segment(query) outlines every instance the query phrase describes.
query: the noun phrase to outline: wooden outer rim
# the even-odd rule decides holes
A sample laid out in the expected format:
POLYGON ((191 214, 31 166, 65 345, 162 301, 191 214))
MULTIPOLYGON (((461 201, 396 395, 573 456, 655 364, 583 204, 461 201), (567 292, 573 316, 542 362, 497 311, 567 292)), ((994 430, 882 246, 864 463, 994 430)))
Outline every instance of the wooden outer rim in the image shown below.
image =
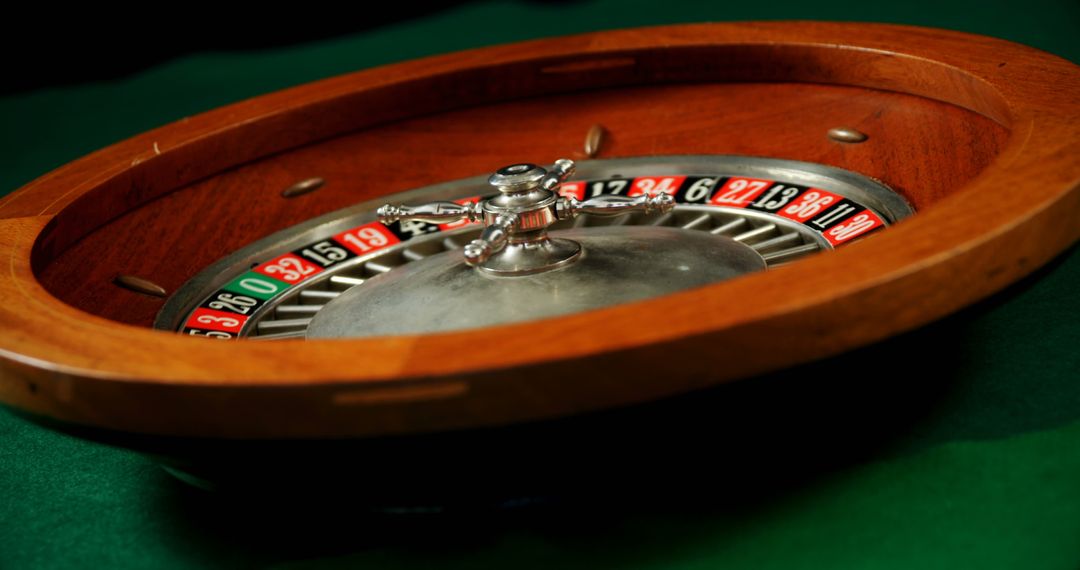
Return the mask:
POLYGON ((222 437, 310 437, 375 435, 506 423, 641 401, 832 355, 921 325, 986 296, 1034 270, 1080 238, 1080 69, 1058 57, 1004 41, 960 33, 890 25, 772 22, 674 26, 588 34, 468 51, 345 75, 237 103, 139 135, 52 171, 0 202, 0 310, 1 399, 22 409, 70 422, 144 433, 222 437), (262 156, 364 127, 430 112, 580 88, 680 81, 788 81, 829 83, 898 91, 946 101, 986 115, 1011 129, 1007 146, 991 166, 961 191, 875 238, 777 270, 666 297, 535 323, 437 335, 351 340, 219 343, 114 323, 63 304, 41 288, 32 271, 91 231, 124 212, 193 181, 262 156), (396 106, 406 92, 413 106, 396 106))

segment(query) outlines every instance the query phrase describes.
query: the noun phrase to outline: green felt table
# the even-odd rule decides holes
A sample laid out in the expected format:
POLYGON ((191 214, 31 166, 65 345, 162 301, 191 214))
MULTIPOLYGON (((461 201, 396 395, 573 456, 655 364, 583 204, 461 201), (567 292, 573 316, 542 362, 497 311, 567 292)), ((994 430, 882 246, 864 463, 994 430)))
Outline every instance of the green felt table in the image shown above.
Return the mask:
MULTIPOLYGON (((843 357, 729 387, 710 394, 698 408, 732 399, 760 406, 762 420, 738 427, 739 451, 702 444, 691 452, 724 463, 724 470, 754 474, 756 461, 784 473, 755 483, 736 476, 671 494, 649 490, 594 502, 585 495, 543 506, 459 514, 368 515, 332 507, 285 508, 280 494, 240 499, 185 487, 144 456, 48 430, 0 408, 0 568, 426 567, 841 568, 1080 568, 1080 254, 1075 247, 1025 281, 940 323, 843 357), (821 417, 799 405, 813 391, 821 417), (820 399, 837 396, 831 408, 820 399)), ((717 20, 802 19, 895 22, 955 29, 1010 39, 1080 62, 1080 5, 1072 0, 954 4, 925 0, 885 5, 857 2, 700 3, 675 0, 661 3, 604 1, 556 3, 465 3, 365 31, 269 49, 202 52, 178 57, 124 77, 7 94, 0 99, 0 192, 10 191, 55 167, 138 132, 243 98, 351 70, 442 52, 563 33, 654 24, 717 20)))

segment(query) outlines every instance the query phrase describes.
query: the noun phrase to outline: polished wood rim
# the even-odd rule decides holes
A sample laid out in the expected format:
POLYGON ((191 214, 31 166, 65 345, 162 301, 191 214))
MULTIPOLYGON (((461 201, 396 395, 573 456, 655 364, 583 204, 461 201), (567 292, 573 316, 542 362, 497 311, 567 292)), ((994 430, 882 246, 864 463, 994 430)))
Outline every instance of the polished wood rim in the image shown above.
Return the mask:
POLYGON ((417 432, 508 423, 639 402, 833 355, 917 327, 995 292, 1034 270, 1080 237, 1080 68, 1052 55, 1004 41, 954 32, 888 25, 770 22, 676 26, 587 34, 449 54, 341 76, 234 104, 145 133, 85 157, 39 178, 0 202, 0 258, 6 271, 0 281, 0 399, 24 410, 66 422, 139 433, 215 437, 341 437, 417 432), (536 323, 445 334, 354 340, 219 343, 125 325, 74 309, 44 291, 34 271, 88 233, 129 210, 197 180, 270 154, 371 126, 432 112, 579 89, 690 81, 782 81, 828 83, 902 92, 947 102, 987 116, 1010 130, 1008 142, 995 161, 963 189, 877 237, 787 267, 666 297, 536 323))

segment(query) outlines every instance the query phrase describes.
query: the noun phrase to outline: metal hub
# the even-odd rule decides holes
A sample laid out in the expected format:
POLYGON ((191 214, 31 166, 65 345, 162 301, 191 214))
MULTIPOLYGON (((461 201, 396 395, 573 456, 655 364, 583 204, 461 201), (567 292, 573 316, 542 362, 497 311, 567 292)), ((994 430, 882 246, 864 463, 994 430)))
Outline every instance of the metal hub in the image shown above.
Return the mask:
POLYGON ((450 223, 462 221, 482 221, 485 227, 479 238, 466 245, 463 252, 466 263, 492 275, 510 276, 531 274, 557 269, 575 261, 581 254, 581 244, 571 240, 550 238, 546 229, 559 220, 572 219, 583 213, 599 216, 614 216, 635 212, 669 212, 674 206, 674 199, 666 194, 644 195, 634 198, 615 196, 603 196, 584 201, 559 196, 555 191, 562 182, 574 173, 575 165, 570 159, 558 159, 550 170, 526 163, 503 167, 490 176, 488 183, 500 192, 494 197, 474 203, 433 202, 414 207, 386 204, 376 211, 381 222, 388 224, 405 221, 419 221, 435 223, 450 223))
POLYGON ((582 202, 555 194, 557 187, 575 170, 574 162, 560 158, 549 171, 532 164, 511 165, 498 170, 488 180, 500 193, 476 203, 435 202, 413 207, 387 204, 377 210, 380 221, 387 223, 414 220, 432 222, 482 221, 485 226, 480 236, 463 248, 464 260, 450 251, 374 278, 364 288, 356 288, 329 302, 312 320, 307 337, 350 337, 426 333, 480 327, 550 317, 653 297, 765 269, 765 259, 752 248, 725 237, 703 234, 687 237, 682 231, 655 227, 615 227, 589 232, 569 231, 556 238, 549 235, 547 228, 559 220, 572 219, 582 213, 602 216, 670 211, 675 203, 670 195, 603 196, 582 202))
POLYGON ((727 237, 666 227, 642 226, 619 226, 559 231, 555 235, 581 244, 584 252, 577 261, 559 269, 506 278, 475 271, 461 261, 460 253, 451 250, 389 271, 341 294, 316 314, 307 330, 307 338, 356 337, 442 332, 534 320, 650 298, 712 283, 767 268, 764 258, 751 247, 727 237))

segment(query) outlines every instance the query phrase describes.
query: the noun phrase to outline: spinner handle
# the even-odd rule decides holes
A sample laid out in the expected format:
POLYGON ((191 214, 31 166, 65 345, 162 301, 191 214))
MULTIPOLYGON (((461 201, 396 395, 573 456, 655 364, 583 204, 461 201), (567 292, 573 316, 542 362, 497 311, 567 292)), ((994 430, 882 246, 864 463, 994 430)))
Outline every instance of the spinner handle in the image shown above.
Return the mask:
POLYGON ((558 214, 561 219, 573 218, 579 215, 584 214, 599 216, 614 216, 632 212, 653 213, 663 213, 672 210, 675 204, 674 197, 664 193, 653 196, 645 194, 634 197, 610 196, 599 196, 582 202, 574 198, 566 198, 559 205, 558 214))
POLYGON ((490 224, 486 226, 479 238, 472 241, 464 247, 463 252, 466 263, 470 266, 477 266, 488 260, 494 254, 505 248, 511 230, 519 218, 514 215, 500 215, 490 224))
POLYGON ((498 194, 474 203, 435 202, 414 206, 386 204, 377 210, 378 219, 385 224, 401 221, 414 220, 433 223, 449 223, 464 220, 485 223, 482 234, 463 248, 464 259, 467 265, 492 274, 505 275, 524 275, 561 267, 579 258, 582 250, 580 244, 564 239, 555 242, 549 238, 546 229, 561 218, 576 215, 569 207, 586 212, 594 211, 609 215, 634 210, 647 211, 667 211, 673 203, 669 196, 607 199, 596 199, 581 203, 560 198, 556 192, 560 184, 576 172, 573 160, 559 159, 548 169, 529 163, 519 163, 500 168, 488 178, 488 184, 498 190, 498 194))
POLYGON ((572 175, 576 169, 576 165, 572 160, 566 159, 557 159, 539 184, 545 190, 553 191, 564 181, 572 175))
POLYGON ((378 220, 385 224, 389 224, 398 221, 408 221, 413 220, 434 223, 449 223, 463 220, 474 221, 482 221, 483 215, 476 202, 470 202, 463 205, 446 201, 438 201, 415 206, 385 204, 377 209, 378 220))

